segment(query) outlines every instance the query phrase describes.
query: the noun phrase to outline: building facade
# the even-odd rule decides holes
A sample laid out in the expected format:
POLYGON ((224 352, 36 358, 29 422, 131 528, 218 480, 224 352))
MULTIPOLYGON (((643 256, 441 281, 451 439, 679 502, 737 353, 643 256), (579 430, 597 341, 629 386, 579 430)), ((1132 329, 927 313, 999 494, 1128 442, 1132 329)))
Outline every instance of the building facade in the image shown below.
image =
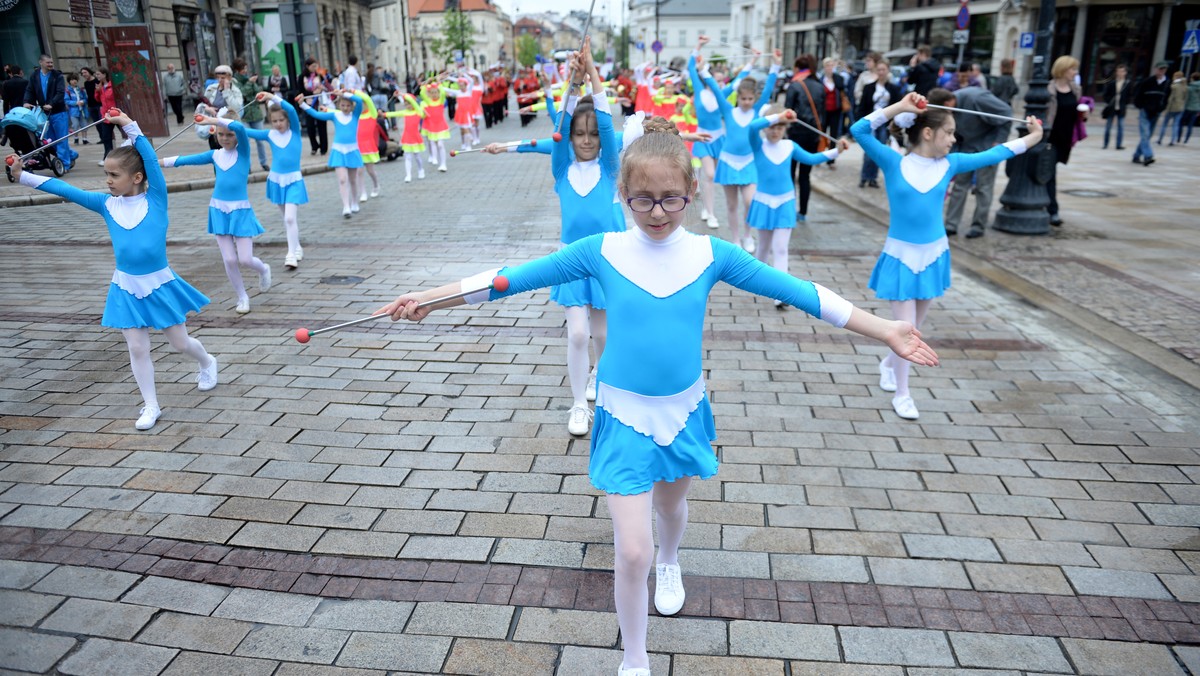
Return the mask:
POLYGON ((403 80, 410 71, 411 55, 410 25, 408 13, 409 0, 373 0, 371 7, 371 24, 378 41, 378 45, 373 54, 374 62, 379 66, 391 71, 403 80))
POLYGON ((694 48, 700 35, 704 33, 713 39, 712 52, 726 54, 740 49, 740 35, 734 38, 730 30, 731 0, 631 0, 629 7, 630 36, 635 45, 630 48, 630 61, 634 63, 655 61, 665 66, 678 57, 686 58, 694 48), (661 42, 662 50, 657 54, 652 50, 655 41, 661 42))
POLYGON ((481 71, 497 63, 508 63, 514 53, 513 43, 514 37, 512 22, 508 16, 488 0, 409 0, 410 49, 413 66, 420 72, 440 71, 453 61, 453 57, 443 57, 436 53, 435 41, 444 38, 444 23, 448 12, 460 11, 467 16, 474 28, 472 43, 461 55, 464 63, 481 71))

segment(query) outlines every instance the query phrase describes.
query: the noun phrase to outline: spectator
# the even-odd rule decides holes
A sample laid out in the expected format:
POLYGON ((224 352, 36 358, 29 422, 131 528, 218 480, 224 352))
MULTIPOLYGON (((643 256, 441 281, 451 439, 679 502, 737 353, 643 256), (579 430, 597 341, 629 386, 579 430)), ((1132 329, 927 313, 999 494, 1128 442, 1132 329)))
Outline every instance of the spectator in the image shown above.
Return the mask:
POLYGON ((1172 77, 1172 83, 1170 87, 1165 117, 1159 135, 1157 144, 1161 146, 1164 134, 1168 135, 1169 145, 1173 146, 1179 137, 1180 127, 1180 121, 1187 101, 1187 84, 1182 71, 1176 71, 1172 77), (1175 126, 1174 133, 1168 132, 1173 122, 1175 126))
POLYGON ((53 58, 46 54, 42 54, 39 59, 39 70, 29 78, 24 99, 25 105, 30 108, 39 107, 46 113, 49 119, 49 136, 53 139, 63 138, 57 145, 56 153, 66 169, 70 169, 78 155, 70 146, 69 140, 64 138, 69 131, 69 116, 65 101, 66 82, 62 72, 55 69, 53 58))
MULTIPOLYGON (((86 98, 86 92, 78 86, 78 76, 70 73, 67 77, 67 86, 64 99, 68 110, 70 131, 74 132, 87 125, 86 98)), ((74 144, 80 144, 80 135, 75 135, 74 144)))
MULTIPOLYGON (((80 68, 81 85, 85 92, 85 105, 87 112, 89 123, 99 120, 100 103, 96 95, 96 89, 98 81, 92 68, 85 66, 80 68)), ((84 143, 87 143, 87 132, 82 133, 84 143)))
POLYGON ((288 78, 282 74, 279 65, 273 65, 271 73, 267 81, 267 90, 271 93, 290 100, 287 95, 291 88, 288 78))
POLYGON ((1200 72, 1191 75, 1187 90, 1187 101, 1185 105, 1185 110, 1183 118, 1183 126, 1187 132, 1182 141, 1185 144, 1189 141, 1195 121, 1200 114, 1200 72))
MULTIPOLYGON (((256 97, 259 92, 266 91, 258 83, 258 74, 250 75, 248 65, 243 59, 239 58, 233 61, 234 81, 244 103, 244 107, 241 113, 241 121, 245 127, 260 130, 264 129, 265 114, 262 105, 256 101, 256 97)), ((269 171, 269 166, 267 152, 267 144, 265 140, 255 139, 260 165, 264 171, 269 171)))
MULTIPOLYGON (((831 136, 837 138, 842 135, 843 97, 846 96, 844 79, 835 72, 835 60, 831 58, 825 58, 822 62, 823 71, 820 81, 824 88, 822 95, 824 116, 823 121, 823 128, 831 136)), ((834 169, 834 159, 826 163, 830 169, 834 169)))
POLYGON ((0 89, 0 97, 3 101, 3 114, 17 107, 21 107, 24 103, 25 92, 28 87, 28 82, 25 78, 23 69, 17 65, 9 65, 9 71, 10 77, 5 81, 0 89))
POLYGON ((1134 152, 1132 162, 1149 166, 1155 162, 1151 141, 1159 117, 1166 108, 1171 84, 1167 76, 1168 62, 1164 61, 1156 63, 1153 73, 1141 79, 1134 88, 1133 103, 1139 110, 1139 142, 1134 152))
POLYGON ((1014 59, 1002 59, 1000 65, 1001 75, 994 79, 990 87, 990 91, 1000 99, 1011 106, 1013 98, 1019 93, 1019 87, 1013 76, 1015 62, 1014 59))
POLYGON ((911 69, 907 80, 913 87, 913 91, 924 96, 937 85, 941 67, 940 63, 932 57, 932 48, 928 45, 920 45, 910 63, 911 69))
MULTIPOLYGON (((890 67, 883 59, 872 59, 871 62, 875 64, 876 72, 871 75, 873 80, 862 89, 855 118, 862 118, 877 110, 881 110, 900 100, 902 95, 899 87, 890 82, 890 67)), ((859 189, 868 186, 879 189, 878 177, 879 167, 869 156, 864 156, 860 177, 859 189)), ((872 132, 881 143, 887 143, 888 127, 884 125, 872 132)), ((865 71, 860 79, 868 75, 865 71)))
MULTIPOLYGON (((215 109, 225 108, 240 115, 243 104, 241 92, 234 82, 232 69, 229 65, 221 64, 213 70, 214 80, 206 88, 204 94, 205 101, 215 109)), ((221 148, 214 135, 208 137, 208 143, 211 149, 215 150, 221 148)))
MULTIPOLYGON (((99 68, 95 70, 96 83, 95 90, 96 106, 95 111, 96 119, 100 119, 100 111, 115 107, 115 92, 109 77, 109 71, 105 68, 99 68)), ((98 162, 98 166, 104 166, 104 160, 113 149, 114 130, 112 124, 101 124, 97 126, 98 134, 103 150, 102 158, 98 162)))
MULTIPOLYGON (((307 72, 304 76, 302 82, 302 94, 306 97, 315 97, 319 99, 309 103, 314 107, 319 109, 321 105, 320 99, 325 98, 324 94, 328 91, 328 84, 316 59, 309 57, 305 62, 307 72)), ((327 122, 306 114, 306 125, 311 147, 311 154, 315 155, 319 152, 324 156, 328 150, 328 137, 327 122)))
MULTIPOLYGON (((1057 58, 1052 66, 1051 73, 1052 80, 1047 87, 1049 98, 1045 127, 1049 129, 1047 142, 1053 147, 1056 157, 1056 163, 1067 164, 1071 150, 1075 142, 1074 135, 1079 113, 1077 109, 1082 94, 1080 86, 1074 81, 1079 69, 1079 61, 1073 57, 1066 55, 1057 58)), ((1056 226, 1062 225, 1063 221, 1059 215, 1059 207, 1056 196, 1056 176, 1052 176, 1046 185, 1050 203, 1047 209, 1050 216, 1050 224, 1056 226)))
MULTIPOLYGON (((975 209, 970 228, 966 235, 967 239, 984 235, 988 223, 993 196, 993 191, 998 165, 994 164, 973 171, 975 187, 972 191, 972 172, 957 173, 952 182, 945 218, 946 235, 956 234, 962 218, 968 192, 975 194, 975 209)), ((955 113, 956 135, 959 141, 954 152, 969 153, 983 152, 1006 141, 1010 132, 1011 122, 972 114, 955 113)), ((955 91, 955 108, 1011 117, 1014 112, 1009 104, 983 87, 972 85, 955 91)))
POLYGON ((164 93, 176 118, 178 125, 183 123, 182 101, 186 90, 186 83, 182 73, 176 71, 175 63, 167 63, 167 71, 162 77, 164 93))
MULTIPOLYGON (((864 59, 864 69, 855 80, 853 91, 853 101, 857 107, 856 110, 856 119, 858 115, 858 111, 863 110, 863 92, 866 85, 876 82, 878 77, 876 68, 877 64, 884 61, 881 54, 877 52, 872 51, 867 53, 864 59)), ((890 83, 890 67, 887 78, 890 83)))
POLYGON ((360 74, 357 68, 358 57, 353 55, 349 57, 349 64, 341 74, 340 79, 342 88, 353 91, 357 91, 364 90, 366 83, 364 79, 360 74))
POLYGON ((1116 125, 1116 150, 1124 149, 1123 143, 1124 121, 1126 111, 1132 97, 1133 88, 1128 79, 1128 68, 1123 64, 1117 64, 1113 78, 1104 86, 1103 95, 1106 105, 1101 116, 1106 119, 1105 126, 1103 148, 1107 149, 1109 145, 1111 129, 1116 125))
MULTIPOLYGON (((809 128, 821 128, 823 121, 821 114, 826 89, 813 74, 815 56, 804 54, 797 57, 794 66, 794 73, 785 95, 785 106, 795 112, 797 119, 804 122, 809 126, 799 124, 789 125, 788 138, 810 153, 815 153, 822 149, 825 139, 809 128)), ((792 160, 793 181, 797 184, 799 191, 797 222, 805 222, 809 200, 811 193, 811 166, 792 160)))

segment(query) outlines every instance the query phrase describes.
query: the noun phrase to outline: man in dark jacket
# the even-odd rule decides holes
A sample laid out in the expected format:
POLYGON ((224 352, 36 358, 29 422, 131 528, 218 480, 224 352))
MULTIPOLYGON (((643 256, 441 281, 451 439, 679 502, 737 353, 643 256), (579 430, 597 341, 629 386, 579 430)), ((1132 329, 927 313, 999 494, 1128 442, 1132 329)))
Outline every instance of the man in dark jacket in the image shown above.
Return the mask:
MULTIPOLYGON (((954 152, 972 153, 983 152, 1006 141, 1011 131, 1011 122, 978 115, 955 113, 956 135, 960 140, 954 152)), ((999 165, 992 165, 974 170, 975 186, 975 209, 967 239, 983 236, 987 226, 993 197, 993 188, 999 165)), ((986 89, 972 85, 955 91, 956 103, 954 108, 1010 117, 1014 114, 1010 105, 986 89)), ((954 176, 945 215, 945 226, 948 236, 956 233, 964 211, 967 193, 971 191, 972 172, 964 172, 954 176)))
MULTIPOLYGON (((874 64, 875 71, 869 74, 864 72, 862 77, 870 76, 875 79, 863 87, 855 115, 858 120, 899 101, 903 97, 899 87, 891 82, 891 71, 886 61, 879 59, 874 64)), ((878 177, 879 167, 869 156, 864 155, 860 176, 859 189, 868 186, 879 189, 878 177)), ((888 125, 883 125, 873 132, 876 138, 883 143, 887 144, 888 125)))
POLYGON ((908 77, 908 83, 913 85, 915 92, 923 96, 927 95, 929 91, 938 86, 938 80, 942 66, 937 60, 932 58, 932 48, 928 45, 921 45, 917 48, 917 52, 912 58, 910 71, 908 77))
POLYGON ((1166 76, 1170 63, 1163 61, 1156 64, 1154 73, 1142 79, 1135 87, 1133 103, 1139 110, 1138 126, 1140 139, 1131 161, 1148 166, 1155 162, 1151 141, 1159 116, 1166 107, 1172 81, 1166 76))
MULTIPOLYGON (((48 115, 51 139, 65 138, 69 130, 69 114, 65 102, 65 80, 62 72, 54 69, 54 60, 48 55, 42 54, 39 59, 39 70, 30 77, 25 94, 25 105, 30 108, 39 107, 48 115)), ((65 169, 69 169, 78 155, 71 148, 67 138, 57 144, 56 153, 63 163, 65 169)))
MULTIPOLYGON (((794 69, 795 73, 785 93, 785 106, 795 112, 797 119, 806 124, 793 124, 788 127, 788 137, 808 152, 816 153, 822 138, 808 127, 819 129, 823 127, 821 112, 824 108, 825 89, 818 77, 814 76, 813 70, 815 59, 812 55, 802 54, 795 60, 794 69)), ((792 160, 792 176, 799 189, 799 211, 797 217, 797 223, 805 221, 811 190, 810 176, 812 165, 803 164, 792 160)))

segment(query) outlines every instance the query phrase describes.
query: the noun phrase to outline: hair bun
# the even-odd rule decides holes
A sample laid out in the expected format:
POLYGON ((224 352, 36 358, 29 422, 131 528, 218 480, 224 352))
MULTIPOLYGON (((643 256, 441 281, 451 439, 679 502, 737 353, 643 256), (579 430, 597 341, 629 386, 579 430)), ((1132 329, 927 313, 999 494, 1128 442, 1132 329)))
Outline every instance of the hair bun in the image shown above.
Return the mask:
POLYGON ((666 118, 659 116, 646 117, 642 124, 644 134, 659 133, 669 133, 679 137, 680 133, 678 128, 666 118))
POLYGON ((893 119, 893 124, 899 128, 906 129, 910 127, 915 123, 917 116, 915 113, 907 112, 903 112, 896 115, 893 119))

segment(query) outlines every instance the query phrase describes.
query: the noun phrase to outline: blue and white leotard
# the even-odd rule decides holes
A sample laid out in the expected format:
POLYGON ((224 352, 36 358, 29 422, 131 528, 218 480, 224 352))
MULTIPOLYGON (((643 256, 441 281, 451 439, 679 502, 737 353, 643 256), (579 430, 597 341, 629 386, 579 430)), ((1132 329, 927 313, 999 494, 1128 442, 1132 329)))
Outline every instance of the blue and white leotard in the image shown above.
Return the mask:
POLYGON ((170 269, 166 253, 168 222, 167 186, 153 148, 136 124, 132 123, 122 128, 143 160, 148 190, 140 195, 116 197, 107 193, 83 191, 61 180, 38 176, 30 172, 22 172, 20 181, 24 185, 57 195, 101 215, 106 223, 113 248, 116 265, 108 290, 101 325, 118 329, 145 328, 162 329, 186 322, 188 312, 199 312, 210 300, 170 269))
POLYGON ((698 158, 707 157, 718 158, 723 147, 725 130, 721 112, 717 98, 727 98, 745 76, 747 69, 741 70, 732 82, 723 87, 720 95, 715 94, 705 86, 696 67, 697 52, 693 51, 688 60, 688 68, 692 89, 695 94, 694 105, 698 133, 708 133, 712 139, 709 143, 694 142, 692 146, 692 155, 698 158))
POLYGON ((290 103, 277 95, 272 95, 272 100, 283 109, 289 121, 289 129, 282 133, 274 129, 246 129, 247 136, 256 140, 266 140, 270 143, 272 151, 271 168, 267 178, 266 195, 273 204, 304 204, 308 202, 308 196, 300 164, 302 147, 301 128, 296 110, 290 103))
MULTIPOLYGON (((757 183, 757 173, 749 138, 749 125, 757 115, 757 111, 770 100, 770 95, 773 91, 779 69, 779 65, 772 65, 764 90, 754 108, 748 111, 731 105, 724 97, 718 98, 718 102, 725 129, 724 144, 721 150, 714 179, 715 183, 725 185, 745 185, 757 183)), ((706 69, 700 75, 707 88, 715 95, 719 95, 722 91, 706 69)))
POLYGON ((804 164, 817 165, 836 159, 838 152, 836 148, 820 153, 810 153, 785 137, 776 143, 767 142, 759 132, 780 120, 780 114, 752 120, 749 130, 751 147, 753 151, 758 179, 756 190, 747 215, 747 222, 751 228, 767 230, 773 229, 794 228, 796 222, 795 193, 791 173, 791 160, 804 164))
POLYGON ((320 111, 302 102, 301 107, 307 114, 316 119, 334 122, 334 136, 327 166, 332 168, 343 167, 350 169, 362 167, 363 161, 357 140, 357 125, 363 106, 361 98, 344 92, 342 96, 354 102, 354 110, 348 115, 338 110, 331 112, 320 111))
POLYGON ((600 234, 584 238, 551 255, 511 268, 490 271, 462 281, 462 289, 485 287, 497 272, 506 276, 510 287, 505 293, 487 290, 467 296, 467 303, 480 302, 591 277, 602 287, 607 301, 608 342, 598 365, 595 422, 592 432, 589 477, 596 489, 626 495, 646 492, 658 481, 672 481, 685 476, 706 478, 716 474, 718 464, 711 442, 717 437, 702 372, 702 338, 708 294, 721 281, 747 291, 779 299, 838 326, 844 326, 854 306, 825 288, 769 267, 729 242, 687 232, 681 227, 663 241, 653 240, 636 227, 625 232, 600 234))
POLYGON ((860 119, 851 126, 851 133, 866 153, 884 172, 890 208, 888 237, 870 278, 869 286, 881 300, 929 299, 942 296, 950 284, 950 252, 944 226, 943 203, 948 184, 954 175, 1002 162, 1026 150, 1024 142, 1018 139, 979 153, 952 153, 943 158, 933 159, 910 153, 903 156, 878 140, 872 132, 889 122, 886 114, 880 109, 860 119))
POLYGON ((248 186, 251 154, 249 139, 241 122, 218 118, 218 123, 234 132, 238 140, 237 148, 233 150, 217 149, 198 154, 166 158, 163 163, 169 167, 202 165, 209 164, 213 165, 216 178, 213 194, 209 204, 207 230, 209 234, 239 237, 252 237, 264 233, 263 228, 256 217, 248 198, 248 186))

